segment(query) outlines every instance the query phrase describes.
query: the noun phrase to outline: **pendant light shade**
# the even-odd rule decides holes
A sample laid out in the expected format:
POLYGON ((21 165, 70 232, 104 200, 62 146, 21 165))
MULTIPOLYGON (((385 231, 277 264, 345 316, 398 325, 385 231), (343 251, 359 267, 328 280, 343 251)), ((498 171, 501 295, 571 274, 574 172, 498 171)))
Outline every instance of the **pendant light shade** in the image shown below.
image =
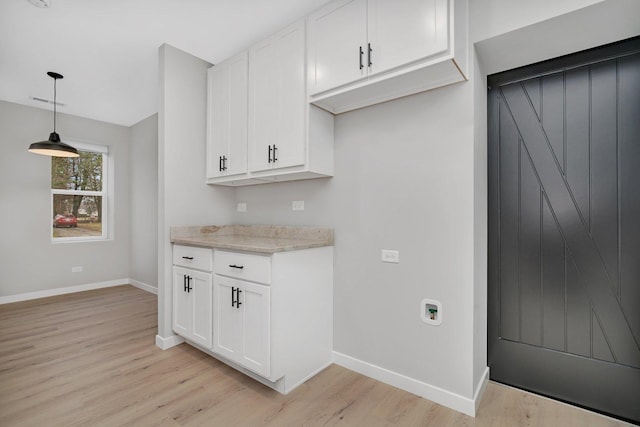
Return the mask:
POLYGON ((53 131, 50 135, 48 140, 32 143, 27 151, 37 154, 60 157, 79 157, 78 151, 73 147, 60 141, 60 136, 56 133, 56 112, 57 114, 56 105, 56 85, 57 79, 62 79, 63 75, 53 72, 48 72, 47 74, 54 79, 54 122, 53 131))

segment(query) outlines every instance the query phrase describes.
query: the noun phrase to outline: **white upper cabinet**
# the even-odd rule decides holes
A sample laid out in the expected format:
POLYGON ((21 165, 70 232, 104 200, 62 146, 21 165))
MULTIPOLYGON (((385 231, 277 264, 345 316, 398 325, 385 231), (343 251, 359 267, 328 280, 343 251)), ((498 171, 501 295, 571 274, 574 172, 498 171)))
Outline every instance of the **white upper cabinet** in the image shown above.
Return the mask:
POLYGON ((305 94, 305 27, 302 21, 259 43, 250 49, 249 104, 249 140, 250 168, 251 172, 301 165, 305 164, 305 124, 306 99, 305 94))
POLYGON ((445 52, 448 46, 448 0, 368 0, 368 16, 369 34, 367 56, 370 73, 383 72, 412 62, 418 59, 445 52))
POLYGON ((453 83, 466 80, 467 68, 467 0, 335 0, 308 17, 309 32, 308 39, 308 87, 309 101, 335 114, 453 83))
POLYGON ((367 0, 341 0, 332 3, 309 17, 309 93, 313 94, 337 87, 367 76, 365 50, 367 46, 367 24, 366 20, 367 6, 367 0))
POLYGON ((208 98, 207 161, 207 179, 243 174, 247 172, 247 154, 248 58, 247 52, 243 52, 213 67, 208 70, 208 98))
POLYGON ((248 52, 236 56, 210 69, 208 95, 207 184, 237 186, 333 176, 333 116, 329 112, 308 103, 307 92, 306 47, 306 20, 301 20, 251 47, 248 52))

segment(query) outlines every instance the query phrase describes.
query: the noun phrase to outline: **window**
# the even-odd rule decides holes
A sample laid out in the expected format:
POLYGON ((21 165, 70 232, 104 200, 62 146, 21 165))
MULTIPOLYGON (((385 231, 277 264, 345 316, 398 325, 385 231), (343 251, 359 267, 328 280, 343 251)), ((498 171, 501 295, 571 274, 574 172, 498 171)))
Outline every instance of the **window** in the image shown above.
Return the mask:
POLYGON ((108 152, 107 147, 86 144, 70 143, 79 150, 80 158, 52 157, 51 170, 52 212, 52 240, 57 242, 64 241, 82 241, 107 239, 108 217, 107 213, 108 201, 107 190, 109 186, 107 180, 108 152))

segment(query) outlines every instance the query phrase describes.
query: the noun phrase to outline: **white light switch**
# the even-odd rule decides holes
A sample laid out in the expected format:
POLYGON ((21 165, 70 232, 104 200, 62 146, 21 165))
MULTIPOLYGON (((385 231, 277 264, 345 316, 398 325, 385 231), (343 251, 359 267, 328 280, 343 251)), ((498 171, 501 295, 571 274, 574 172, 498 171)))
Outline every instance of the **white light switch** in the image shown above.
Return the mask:
POLYGON ((295 211, 304 211, 305 207, 304 206, 304 201, 293 201, 292 204, 292 210, 295 211))
POLYGON ((247 210, 247 204, 245 203, 237 203, 237 212, 246 212, 247 210))
POLYGON ((384 250, 384 248, 381 252, 381 260, 382 262, 395 263, 399 263, 399 251, 393 250, 384 250))

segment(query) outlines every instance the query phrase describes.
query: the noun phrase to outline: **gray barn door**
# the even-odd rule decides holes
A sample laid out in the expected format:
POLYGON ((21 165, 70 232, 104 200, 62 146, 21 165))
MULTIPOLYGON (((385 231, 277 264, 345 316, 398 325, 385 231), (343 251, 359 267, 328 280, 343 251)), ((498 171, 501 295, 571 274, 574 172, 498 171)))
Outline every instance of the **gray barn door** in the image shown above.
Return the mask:
POLYGON ((489 316, 488 359, 492 379, 640 423, 640 52, 640 39, 631 40, 489 77, 489 316))

